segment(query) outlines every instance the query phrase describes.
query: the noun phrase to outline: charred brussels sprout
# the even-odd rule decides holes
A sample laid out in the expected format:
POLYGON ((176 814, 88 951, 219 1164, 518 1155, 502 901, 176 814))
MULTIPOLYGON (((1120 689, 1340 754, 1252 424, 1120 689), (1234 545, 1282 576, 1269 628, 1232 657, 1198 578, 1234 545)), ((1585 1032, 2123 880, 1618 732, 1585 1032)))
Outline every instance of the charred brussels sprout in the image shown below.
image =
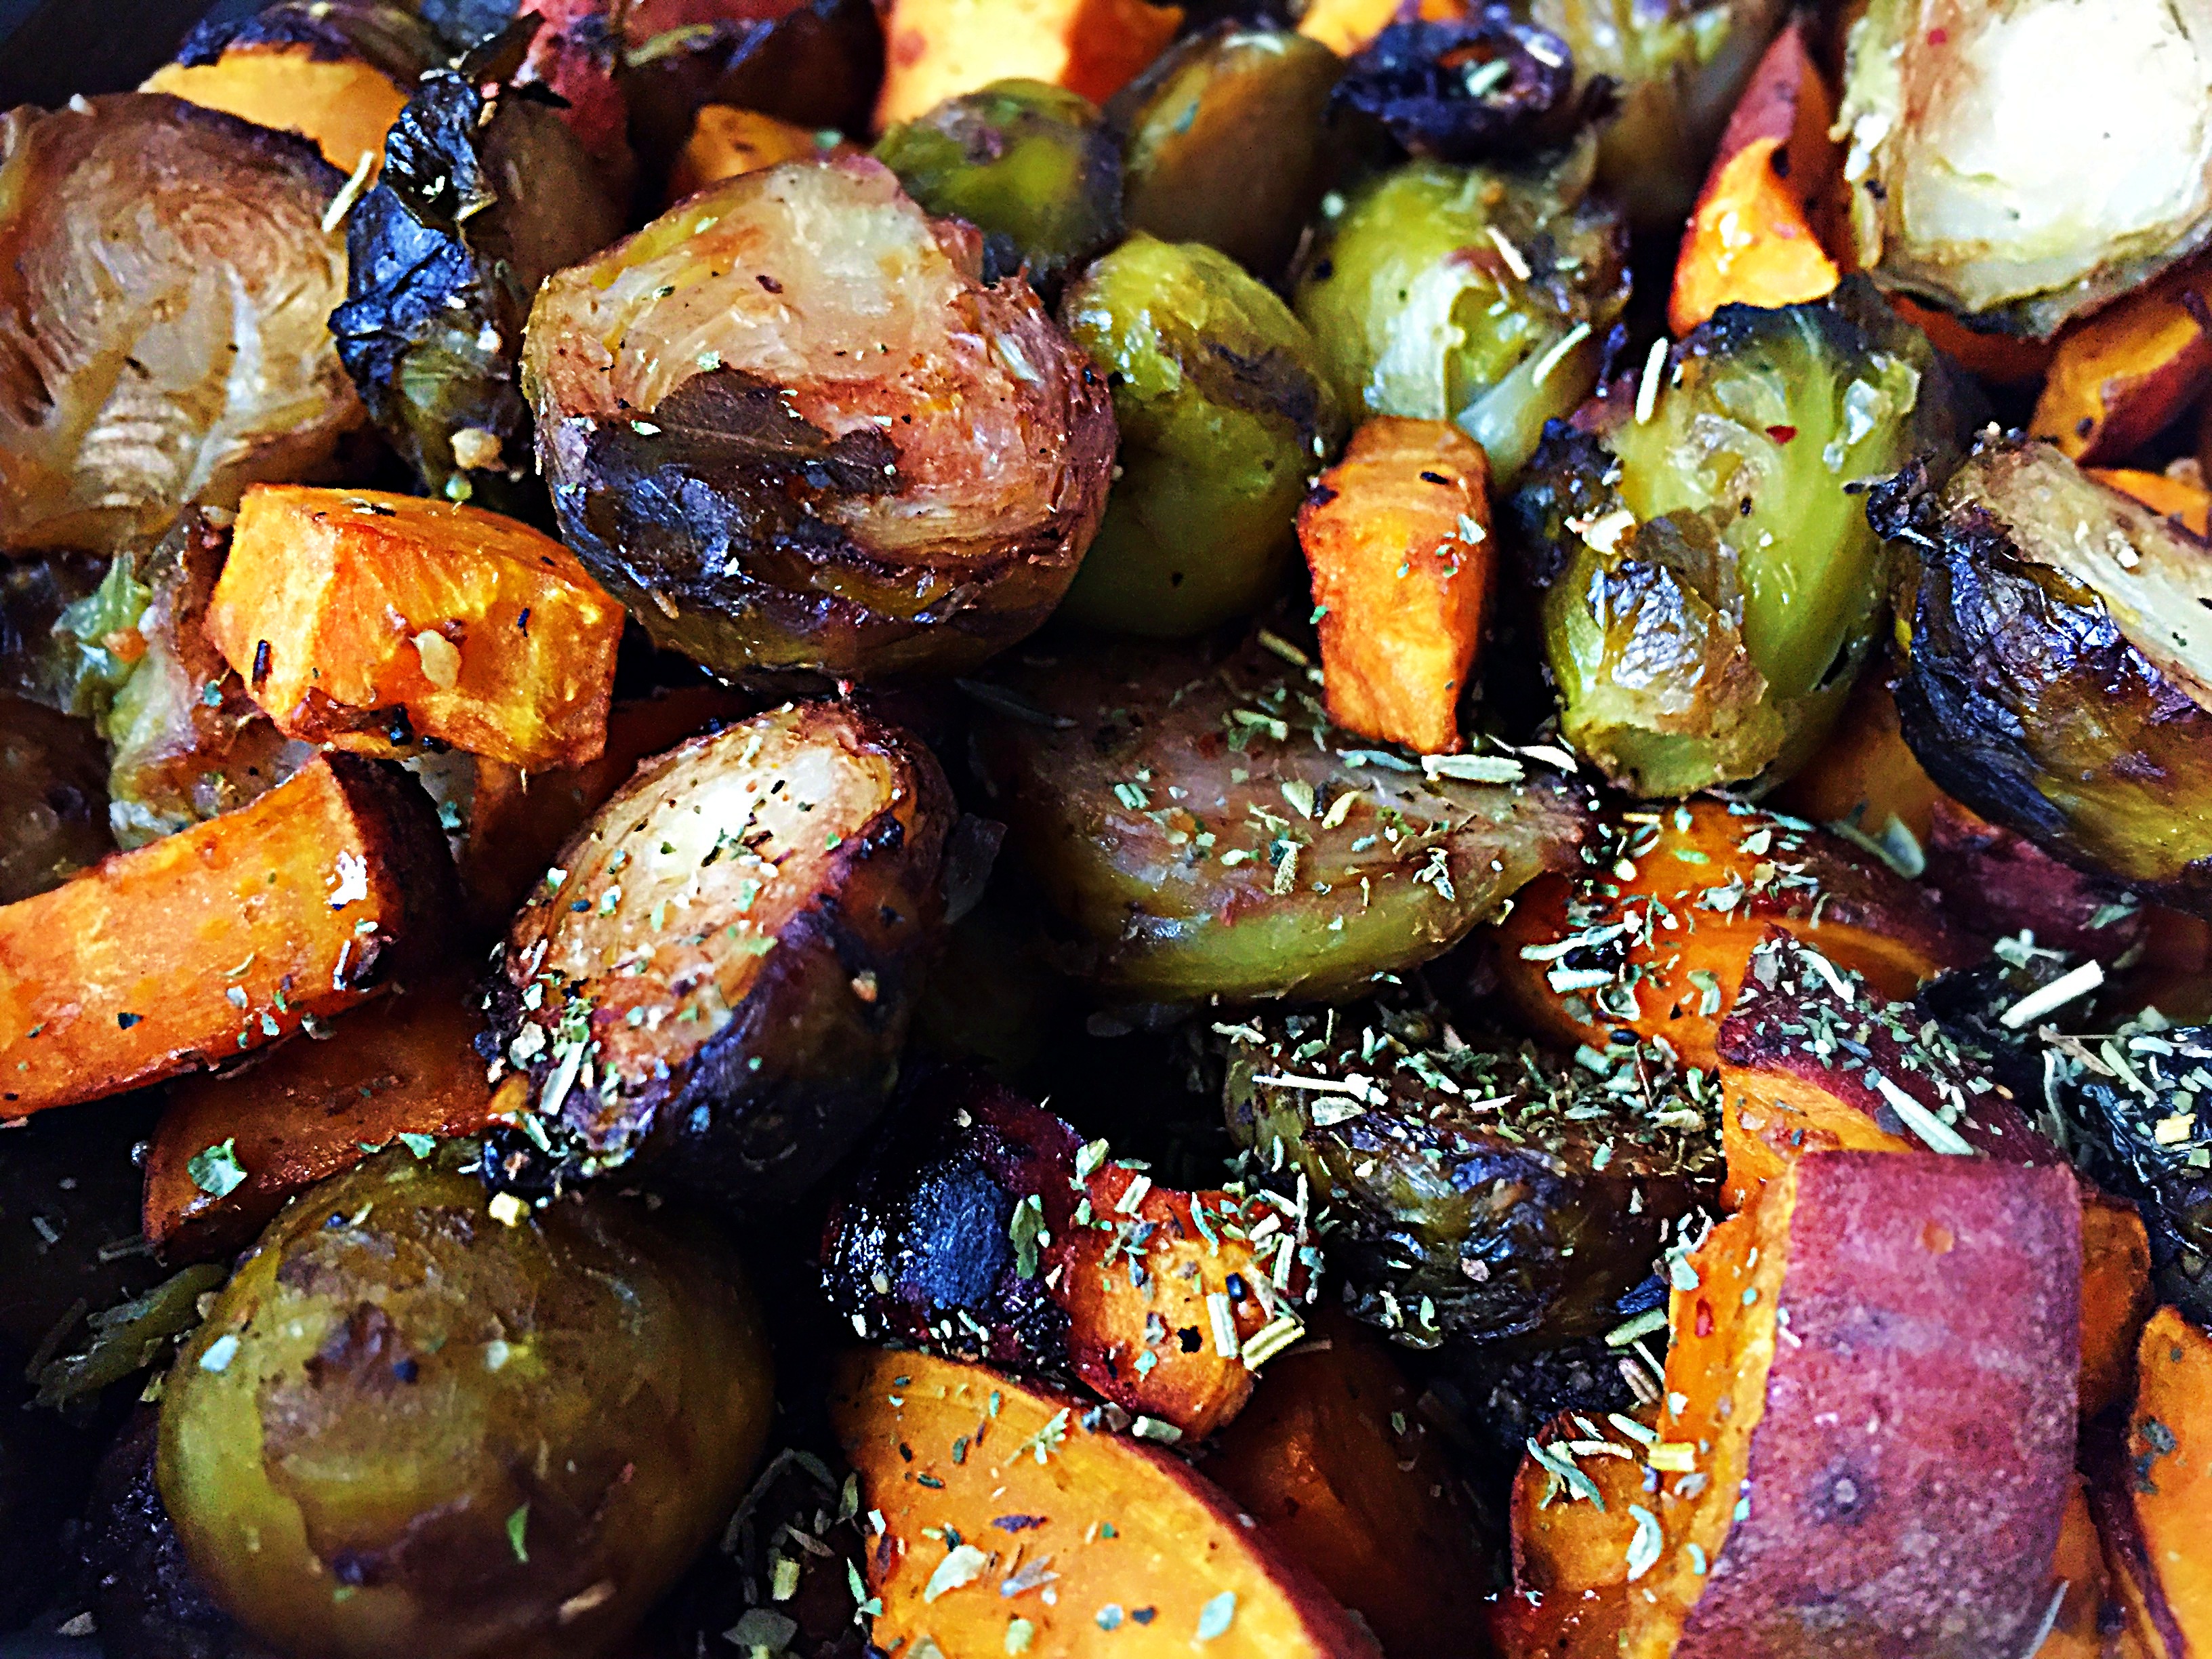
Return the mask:
POLYGON ((1053 325, 1024 283, 983 283, 975 233, 925 216, 878 161, 789 162, 705 191, 593 262, 558 274, 541 291, 528 328, 527 382, 539 416, 539 448, 566 541, 662 643, 720 671, 797 666, 854 677, 970 666, 1039 626, 1064 593, 1102 514, 1113 459, 1113 418, 1103 379, 1053 325))
POLYGON ((2204 544, 2132 500, 2095 482, 2047 444, 1997 442, 1982 446, 1937 493, 1917 470, 1876 492, 1870 514, 1911 567, 1899 606, 1904 664, 1895 692, 1905 738, 1936 782, 1973 810, 2085 870, 2104 872, 2201 912, 2212 914, 2212 558, 2204 544))
POLYGON ((1072 964, 1107 990, 1136 1000, 1332 997, 1441 954, 1534 876, 1573 862, 1587 811, 1553 776, 1486 784, 1452 776, 1453 766, 1516 777, 1519 766, 1500 757, 1450 762, 1435 774, 1328 726, 1301 669, 1255 638, 1224 660, 1153 646, 1091 647, 1030 661, 989 687, 976 750, 1017 854, 1078 939, 1072 964))
POLYGON ((509 1062, 532 1076, 543 1138, 591 1173, 639 1155, 661 1177, 726 1200, 790 1199, 845 1152, 880 1110, 893 1084, 919 979, 942 933, 941 862, 952 816, 949 789, 933 757, 919 743, 841 704, 793 704, 681 745, 644 767, 568 845, 514 924, 494 991, 493 1016, 509 1062))
POLYGON ((1776 781, 1808 756, 1838 711, 1880 627, 1887 561, 1853 489, 1947 437, 1952 411, 1948 382, 1922 337, 1851 289, 1840 301, 1765 310, 1731 305, 1678 345, 1664 383, 1602 398, 1547 441, 1510 507, 1541 593, 1547 659, 1560 696, 1563 734, 1618 784, 1644 796, 1678 796, 1723 782, 1776 781))
POLYGON ((1515 9, 1567 44, 1585 97, 1601 78, 1615 111, 1601 129, 1598 161, 1599 182, 1620 202, 1638 230, 1663 231, 1671 241, 1693 203, 1718 137, 1743 87, 1787 10, 1781 0, 1520 0, 1515 9))
POLYGON ((1111 631, 1169 637, 1194 634, 1257 608, 1274 594, 1294 558, 1296 514, 1311 475, 1324 465, 1343 434, 1336 400, 1310 335, 1274 294, 1217 250, 1200 244, 1169 245, 1140 233, 1091 266, 1063 297, 1061 323, 1109 380, 1121 436, 1120 477, 1109 497, 1105 519, 1062 609, 1076 623, 1111 631))
POLYGON ((908 194, 928 213, 968 220, 984 233, 985 274, 994 280, 1026 267, 1030 281, 1045 293, 1055 293, 1062 278, 1120 237, 1121 217, 1121 157, 1095 105, 1078 94, 1034 81, 1006 80, 946 100, 920 118, 890 128, 873 153, 898 176, 908 194))
POLYGON ((1183 38, 1108 104, 1107 117, 1124 136, 1124 213, 1129 227, 1170 242, 1201 242, 1217 248, 1261 278, 1272 281, 1285 269, 1322 195, 1330 157, 1322 118, 1342 64, 1326 46, 1295 32, 1227 21, 1183 38))
POLYGON ((474 1146, 460 1141, 422 1158, 397 1148, 313 1190, 276 1222, 223 1291, 171 1375, 161 1401, 158 1487, 191 1563, 233 1618, 283 1651, 363 1659, 400 1651, 425 1656, 590 1655, 619 1638, 690 1562, 744 1490, 773 1413, 768 1346, 738 1263, 705 1240, 657 1228, 623 1200, 574 1194, 505 1224, 464 1164, 474 1146))
POLYGON ((329 319, 340 356, 381 430, 433 493, 499 507, 523 508, 531 498, 531 420, 519 381, 524 330, 532 297, 545 276, 604 246, 621 232, 621 217, 581 145, 548 104, 514 92, 486 94, 457 74, 441 71, 426 79, 390 133, 382 182, 350 214, 349 300, 329 319))
POLYGON ((2022 0, 1990 8, 1946 0, 1873 0, 1850 31, 1839 129, 1850 134, 1850 226, 1859 262, 1880 282, 2010 331, 2049 336, 2067 319, 2127 291, 2212 237, 2212 32, 2201 10, 2143 1, 2022 0))
POLYGON ((1549 1344, 1601 1334, 1617 1322, 1619 1299, 1651 1274, 1671 1223, 1716 1197, 1721 1169, 1714 1103, 1705 1103, 1674 1078, 1658 1054, 1613 1054, 1609 1073, 1579 1072, 1524 1048, 1498 1052, 1446 1040, 1442 1016, 1430 1009, 1370 1007, 1251 1020, 1232 1035, 1224 1104, 1231 1133, 1281 1179, 1308 1178, 1329 1255, 1346 1278, 1353 1312, 1406 1343, 1427 1347, 1443 1339, 1536 1336, 1549 1344))
POLYGON ((1571 137, 1577 112, 1570 99, 1576 76, 1569 50, 1557 36, 1514 19, 1509 6, 1492 3, 1467 21, 1394 22, 1357 57, 1337 87, 1331 104, 1372 117, 1411 155, 1465 164, 1500 155, 1524 153, 1571 137))
POLYGON ((1625 230, 1613 211, 1587 197, 1587 146, 1545 171, 1512 172, 1419 160, 1376 178, 1327 217, 1295 291, 1296 312, 1313 332, 1342 401, 1355 413, 1454 420, 1485 447, 1498 481, 1509 482, 1534 450, 1546 420, 1567 415, 1596 384, 1605 334, 1627 299, 1625 230))
POLYGON ((0 541, 12 550, 57 545, 109 550, 137 536, 157 534, 189 503, 234 506, 248 482, 309 476, 330 461, 342 435, 362 424, 362 410, 332 349, 326 320, 345 289, 344 248, 323 216, 343 180, 307 142, 162 95, 134 94, 82 100, 52 112, 21 107, 0 118, 0 541))

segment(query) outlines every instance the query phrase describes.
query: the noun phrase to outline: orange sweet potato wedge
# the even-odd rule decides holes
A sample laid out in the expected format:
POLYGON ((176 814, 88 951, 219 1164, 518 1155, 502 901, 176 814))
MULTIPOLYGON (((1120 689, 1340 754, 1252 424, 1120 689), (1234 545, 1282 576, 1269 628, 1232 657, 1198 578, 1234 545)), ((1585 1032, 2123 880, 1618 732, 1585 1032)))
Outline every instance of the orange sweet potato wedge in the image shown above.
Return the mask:
POLYGON ((2146 1323, 2136 1351, 2136 1391, 2124 1437, 2100 1445, 2091 1454, 2092 1502, 2112 1579, 2135 1639, 2148 1659, 2197 1659, 2212 1650, 2212 1339, 2172 1307, 2162 1307, 2146 1323))
POLYGON ((1903 295, 1891 295, 1888 302, 1899 314, 1922 329, 1932 343, 1974 374, 1996 384, 2014 387, 2032 387, 2039 385, 2051 367, 2057 346, 2054 339, 2039 339, 1972 329, 1953 314, 1919 305, 1903 295))
POLYGON ((2090 468, 2089 475, 2109 487, 2118 489, 2154 511, 2179 522, 2184 529, 2203 539, 2212 533, 2212 494, 2201 486, 2163 473, 2123 468, 2090 468))
POLYGON ((623 611, 559 543, 511 519, 452 503, 373 492, 261 485, 246 492, 207 617, 207 632, 279 727, 291 737, 376 755, 407 754, 424 738, 527 771, 585 763, 601 753, 623 611))
POLYGON ((1792 1164, 1750 1210, 1717 1228, 1678 1275, 1670 1303, 1666 1406, 1650 1462, 1662 1471, 1656 1501, 1629 1547, 1623 1659, 1753 1659, 1759 1656, 1942 1652, 1966 1659, 2009 1659, 2027 1650, 2051 1607, 2052 1564, 2073 1478, 2080 1251, 2076 1188, 2071 1172, 1974 1158, 1842 1152, 1812 1153, 1792 1164))
POLYGON ((1183 16, 1181 9, 1137 0, 878 0, 885 33, 885 70, 875 114, 878 130, 921 116, 941 101, 1006 78, 1026 78, 1060 86, 1102 104, 1146 68, 1175 35, 1183 16))
POLYGON ((1656 1440, 1656 1407, 1625 1418, 1563 1413, 1541 1430, 1516 1474, 1508 1504, 1514 1566, 1513 1589, 1493 1606, 1489 1621, 1493 1647, 1503 1659, 1613 1659, 1626 1615, 1628 1551, 1637 1534, 1639 1507, 1648 1512, 1656 1500, 1658 1474, 1644 1462, 1647 1446, 1656 1440))
POLYGON ((1668 324, 1677 337, 1688 332, 1728 303, 1772 308, 1819 299, 1834 289, 1841 274, 1823 245, 1823 234, 1844 194, 1841 149, 1828 134, 1834 119, 1833 99, 1807 50, 1802 22, 1792 21, 1769 46, 1732 114, 1683 237, 1669 299, 1668 324))
POLYGON ((295 1039, 244 1071, 179 1080, 146 1152, 143 1214, 144 1237, 171 1261, 205 1260, 244 1249, 293 1195, 356 1164, 366 1152, 404 1135, 440 1138, 479 1132, 495 1110, 484 1062, 470 1045, 483 1024, 479 995, 470 975, 449 969, 342 1017, 327 1042, 295 1039))
POLYGON ((410 954, 434 948, 453 907, 451 860, 428 800, 404 774, 351 755, 326 755, 245 807, 106 860, 61 886, 0 909, 0 1109, 16 1115, 101 1097, 238 1057, 366 1000, 410 954))
POLYGON ((2109 462, 2136 449, 2190 406, 2212 381, 2212 258, 2192 259, 2065 331, 2059 338, 2028 428, 2085 465, 2109 462))
POLYGON ((1837 725, 1814 759, 1794 775, 1771 798, 1774 806, 1819 824, 1846 823, 1880 844, 1897 836, 1897 825, 1922 848, 1929 841, 1936 805, 1945 798, 1905 742, 1893 698, 1879 673, 1863 676, 1837 725))
POLYGON ((2054 1584, 2064 1587, 2047 1638, 2034 1659, 2133 1659, 2141 1653, 2122 1622, 2124 1617, 2113 1591, 2084 1481, 2077 1475, 2063 1515, 2053 1570, 2054 1584))
POLYGON ((672 203, 726 179, 794 160, 805 159, 826 153, 811 131, 754 111, 710 103, 699 109, 691 132, 673 164, 667 191, 672 203))
POLYGON ((866 1551, 866 1588, 882 1604, 872 1635, 878 1648, 907 1655, 988 1656, 1012 1652, 1093 1659, 1354 1659, 1378 1654, 1373 1642, 1322 1587, 1218 1489, 1169 1452, 1109 1430, 1100 1408, 975 1364, 912 1353, 866 1351, 840 1363, 830 1405, 833 1426, 862 1487, 862 1506, 884 1518, 866 1551))
POLYGON ((2094 1417, 2130 1395, 2141 1335, 2155 1303, 2150 1280, 2151 1260, 2146 1228, 2134 1205, 2085 1187, 2083 1192, 2082 1368, 2079 1407, 2084 1419, 2094 1417))
POLYGON ((1464 16, 1474 8, 1465 0, 1312 0, 1298 15, 1298 32, 1321 42, 1341 56, 1352 57, 1365 48, 1384 27, 1403 17, 1430 21, 1449 21, 1464 16))
POLYGON ((1902 1000, 1925 978, 1971 959, 1969 945, 1915 886, 1850 843, 1800 820, 1717 800, 1701 799, 1623 814, 1616 833, 1587 848, 1578 872, 1533 883, 1498 930, 1499 988, 1534 1030, 1568 1044, 1605 1048, 1616 1030, 1668 1044, 1686 1064, 1710 1070, 1716 1065, 1715 1036, 1742 982, 1752 954, 1774 926, 1816 945, 1829 961, 1859 974, 1882 995, 1902 1000))
POLYGON ((165 94, 270 128, 299 133, 317 145, 326 161, 349 176, 368 158, 371 167, 380 161, 386 133, 406 104, 409 93, 390 76, 359 57, 323 53, 310 45, 234 44, 213 62, 188 65, 172 63, 155 71, 140 89, 165 94))
POLYGON ((1299 514, 1297 526, 1316 606, 1326 700, 1331 718, 1350 731, 1430 754, 1462 748, 1456 711, 1480 644, 1493 567, 1487 457, 1480 447, 1448 422, 1381 416, 1359 427, 1339 464, 1325 471, 1299 514))
POLYGON ((1263 1533, 1309 1569, 1328 1591, 1364 1619, 1392 1659, 1424 1659, 1463 1648, 1468 1630, 1467 1587, 1486 1577, 1482 1553, 1451 1494, 1451 1472, 1417 1413, 1415 1394, 1383 1345, 1339 1314, 1318 1321, 1321 1338, 1273 1360, 1253 1402, 1224 1432, 1200 1469, 1258 1521, 1263 1533))

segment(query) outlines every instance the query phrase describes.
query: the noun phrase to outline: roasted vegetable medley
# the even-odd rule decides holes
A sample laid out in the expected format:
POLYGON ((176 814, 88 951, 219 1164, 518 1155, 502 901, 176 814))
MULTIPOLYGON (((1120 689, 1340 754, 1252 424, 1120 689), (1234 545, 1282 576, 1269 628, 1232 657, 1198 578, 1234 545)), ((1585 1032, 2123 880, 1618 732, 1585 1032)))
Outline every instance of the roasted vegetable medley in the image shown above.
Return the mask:
POLYGON ((2212 1659, 2212 9, 2187 0, 281 0, 218 8, 145 82, 0 116, 0 1654, 5 1659, 2212 1659))

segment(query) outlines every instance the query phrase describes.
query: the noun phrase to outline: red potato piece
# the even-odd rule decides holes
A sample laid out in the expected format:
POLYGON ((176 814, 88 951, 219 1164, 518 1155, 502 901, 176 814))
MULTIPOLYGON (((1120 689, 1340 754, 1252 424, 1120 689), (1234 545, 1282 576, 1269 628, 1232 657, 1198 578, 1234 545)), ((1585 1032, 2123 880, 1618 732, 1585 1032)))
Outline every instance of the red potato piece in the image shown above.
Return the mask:
POLYGON ((0 1108, 17 1115, 101 1097, 235 1058, 366 1000, 409 955, 436 945, 454 906, 451 860, 427 798, 401 774, 356 757, 329 754, 246 807, 104 862, 58 888, 0 909, 0 1108))
POLYGON ((1872 1659, 2018 1659, 2050 1607, 2050 1574, 2073 1475, 2079 1334, 2079 1196, 2070 1171, 1934 1154, 1826 1152, 1799 1159, 1745 1213, 1714 1230, 1671 1297, 1667 1409, 1651 1461, 1671 1468, 1632 1559, 1623 1659, 1784 1659, 1845 1654, 1872 1659))
POLYGON ((1066 1659, 1372 1659, 1376 1644, 1324 1590, 1212 1484, 1160 1448, 1111 1432, 1083 1402, 973 1364, 909 1353, 866 1352, 847 1356, 836 1374, 830 1413, 842 1448, 862 1483, 862 1505, 884 1517, 865 1554, 867 1589, 882 1604, 872 1633, 877 1647, 919 1658, 933 1650, 955 1659, 1022 1651, 1066 1659))

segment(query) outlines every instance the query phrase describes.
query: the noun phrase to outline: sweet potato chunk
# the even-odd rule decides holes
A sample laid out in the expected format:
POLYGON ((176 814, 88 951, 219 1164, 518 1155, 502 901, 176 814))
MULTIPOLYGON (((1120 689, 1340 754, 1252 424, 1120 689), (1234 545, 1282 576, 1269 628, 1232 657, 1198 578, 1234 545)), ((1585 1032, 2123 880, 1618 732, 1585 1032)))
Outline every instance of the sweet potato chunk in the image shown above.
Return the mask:
POLYGON ((1450 1493, 1450 1472, 1439 1448, 1417 1415, 1415 1396, 1384 1345, 1339 1315, 1322 1320, 1322 1339, 1274 1361, 1254 1402, 1225 1433, 1201 1470, 1260 1522, 1263 1532, 1311 1571, 1326 1589, 1365 1619, 1393 1659, 1418 1659, 1461 1650, 1468 1640, 1467 1587, 1486 1577, 1481 1551, 1450 1493))
POLYGON ((2048 1636, 2033 1659, 2139 1659, 2140 1651, 2123 1628, 2107 1629, 2118 1614, 2086 1487, 2077 1474, 2064 1511, 2053 1567, 2053 1579, 2065 1586, 2048 1636))
POLYGON ((453 908, 451 862, 428 800, 404 775, 353 756, 325 756, 250 805, 104 862, 58 888, 0 909, 0 1107, 16 1115, 118 1092, 258 1048, 367 999, 404 950, 432 943, 453 908))
POLYGON ((1298 32, 1317 40, 1341 56, 1349 58, 1364 49, 1383 28, 1407 14, 1424 21, 1449 21, 1466 15, 1472 8, 1462 0, 1416 0, 1409 8, 1404 0, 1313 0, 1298 16, 1298 32))
POLYGON ((255 44, 228 50, 211 62, 165 64, 143 84, 142 91, 165 94, 275 130, 297 132, 313 143, 331 165, 350 175, 366 157, 380 158, 386 133, 406 104, 408 94, 391 76, 362 58, 319 53, 311 46, 255 44))
POLYGON ((2048 370, 2056 350, 2056 341, 1973 329, 1949 312, 1918 305, 1901 294, 1891 294, 1889 302, 1899 314, 1921 329, 1938 348, 1979 378, 2008 386, 2031 387, 2037 386, 2048 370))
POLYGON ((1772 308, 1821 298, 1840 281, 1839 268, 1823 246, 1822 233, 1844 193, 1841 151, 1828 133, 1834 118, 1833 100, 1806 48, 1802 23, 1792 21, 1767 48, 1731 116, 1683 238, 1669 301, 1668 326, 1679 337, 1703 323, 1723 305, 1735 303, 1772 308))
POLYGON ((1327 471, 1298 514, 1298 537, 1312 576, 1328 714, 1352 732, 1431 754, 1462 748, 1456 710, 1479 647, 1492 569, 1488 461, 1481 447, 1449 422, 1379 417, 1358 428, 1340 463, 1327 471))
POLYGON ((2124 1443, 2102 1447, 2093 1461, 2092 1500, 2112 1572, 2134 1638, 2150 1659, 2197 1659, 2212 1650, 2212 1339, 2172 1307, 2163 1307, 2145 1325, 2136 1352, 2136 1392, 2124 1443))
POLYGON ((1815 1152, 1793 1164, 1745 1213, 1719 1226, 1688 1261, 1672 1294, 1666 1404, 1651 1461, 1663 1470, 1655 1516, 1630 1546, 1625 1659, 1748 1659, 1838 1653, 2017 1659, 2050 1607, 2049 1575, 2072 1478, 2079 1314, 2079 1203, 2071 1172, 1966 1157, 1815 1152))
POLYGON ((291 1197, 403 1134, 441 1137, 480 1132, 494 1110, 484 1062, 471 1045, 483 1023, 470 977, 451 971, 433 975, 341 1018, 329 1042, 294 1041, 238 1073, 189 1079, 176 1084, 145 1158, 144 1234, 172 1260, 201 1260, 244 1249, 291 1197))
POLYGON ((2186 408, 2212 381, 2212 325, 2208 325, 2207 300, 2212 300, 2212 258, 2190 261, 2075 326, 2060 338, 2029 425, 2030 434, 2046 439, 2070 458, 2086 465, 2113 459, 2136 449, 2186 408))
POLYGON ((2082 1418, 2093 1418, 2129 1394, 2141 1334, 2154 1307, 2149 1246, 2145 1225, 2132 1203, 2084 1188, 2083 1199, 2082 1365, 2079 1403, 2082 1418))
POLYGON ((815 132, 763 113, 725 105, 708 104, 699 109, 691 133, 674 162, 667 191, 672 203, 730 177, 823 153, 815 132))
POLYGON ((2031 932, 2038 946, 2096 957, 2108 965, 2140 956, 2150 915, 2122 884, 2066 865, 2019 832, 1990 823, 1947 796, 1936 803, 1925 845, 1925 878, 1941 893, 1945 910, 1966 931, 1993 939, 2031 932))
POLYGON ((919 117, 941 101, 1003 79, 1026 78, 1060 86, 1101 104, 1146 67, 1173 37, 1182 18, 1182 9, 1137 0, 888 0, 883 9, 886 46, 885 71, 874 118, 878 130, 919 117))
POLYGON ((600 754, 623 611, 559 543, 510 519, 460 505, 375 492, 262 485, 246 493, 207 618, 208 633, 281 729, 289 736, 375 755, 407 754, 424 738, 526 770, 584 763, 600 754))
POLYGON ((1492 1642, 1503 1659, 1613 1659, 1625 1615, 1629 1549, 1638 1534, 1638 1507, 1649 1512, 1656 1501, 1658 1475, 1644 1462, 1646 1448, 1655 1438, 1656 1408, 1646 1408, 1632 1418, 1600 1419, 1582 1413, 1564 1413, 1543 1427, 1516 1474, 1509 1502, 1514 1567, 1514 1588, 1492 1610, 1492 1642))
POLYGON ((1859 974, 1884 997, 1907 998, 1923 978, 1968 959, 1966 943, 1916 887, 1840 839, 1798 820, 1709 799, 1624 814, 1613 835, 1583 850, 1583 867, 1572 877, 1548 877, 1528 887, 1498 933, 1500 988, 1534 1028, 1562 1042, 1604 1048, 1616 1028, 1668 1044, 1686 1065, 1710 1070, 1716 1063, 1714 1036, 1742 983, 1752 954, 1773 926, 1815 945, 1831 962, 1859 974))
POLYGON ((1114 1432, 1081 1401, 969 1364, 911 1353, 864 1352, 840 1364, 830 1405, 833 1425, 863 1487, 862 1505, 881 1514, 884 1528, 866 1553, 867 1589, 881 1603, 872 1638, 884 1650, 978 1656, 1006 1653, 1136 1659, 1203 1652, 1209 1659, 1358 1659, 1378 1650, 1303 1567, 1239 1515, 1230 1498, 1170 1453, 1114 1432))
POLYGON ((1945 798, 1905 742, 1894 701, 1879 673, 1863 676, 1831 734, 1810 763, 1792 775, 1771 798, 1773 805, 1793 815, 1822 824, 1846 823, 1884 847, 1925 846, 1929 838, 1936 805, 1945 798))
POLYGON ((2165 474, 2124 468, 2109 469, 2090 468, 2088 476, 2182 524, 2182 527, 2201 538, 2212 533, 2212 495, 2201 486, 2165 474))

